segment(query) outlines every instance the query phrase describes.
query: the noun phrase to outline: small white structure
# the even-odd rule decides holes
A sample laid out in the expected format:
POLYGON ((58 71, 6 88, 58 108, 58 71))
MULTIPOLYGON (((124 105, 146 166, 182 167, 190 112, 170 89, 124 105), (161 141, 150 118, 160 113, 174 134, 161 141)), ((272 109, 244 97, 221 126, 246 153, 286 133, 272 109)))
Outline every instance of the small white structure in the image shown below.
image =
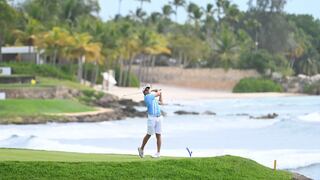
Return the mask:
POLYGON ((15 46, 11 47, 2 47, 1 50, 3 57, 4 60, 20 60, 18 59, 25 61, 35 61, 36 64, 43 64, 43 61, 40 56, 44 51, 42 50, 39 51, 36 47, 32 46, 15 46))
POLYGON ((6 94, 4 92, 0 92, 0 100, 5 100, 6 98, 6 94))
POLYGON ((114 71, 112 70, 107 71, 109 72, 104 72, 102 73, 103 79, 102 90, 109 90, 111 88, 117 83, 114 77, 114 71))
POLYGON ((0 67, 0 75, 9 76, 11 75, 11 68, 9 67, 0 67))

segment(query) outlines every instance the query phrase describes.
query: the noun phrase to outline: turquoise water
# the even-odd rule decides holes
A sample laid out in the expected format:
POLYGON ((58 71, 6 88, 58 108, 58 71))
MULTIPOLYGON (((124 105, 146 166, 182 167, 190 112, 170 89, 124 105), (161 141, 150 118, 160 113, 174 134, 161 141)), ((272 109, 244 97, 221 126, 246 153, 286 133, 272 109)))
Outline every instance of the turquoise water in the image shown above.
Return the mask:
MULTIPOLYGON (((168 115, 164 118, 163 127, 163 155, 189 157, 186 147, 193 151, 193 157, 215 156, 229 154, 250 158, 268 167, 273 167, 273 161, 277 160, 279 168, 292 170, 316 179, 320 179, 320 130, 320 96, 302 96, 300 97, 283 97, 240 99, 229 99, 189 101, 175 102, 162 108, 168 115), (201 113, 209 110, 218 114, 214 116, 206 115, 188 115, 178 116, 173 113, 178 110, 194 111, 201 113), (249 116, 257 117, 266 115, 277 112, 278 117, 274 119, 253 119, 249 116)), ((123 153, 136 154, 136 148, 140 145, 142 138, 146 132, 146 118, 135 118, 125 120, 94 123, 73 123, 61 124, 53 123, 41 125, 0 125, 0 147, 22 148, 92 153, 123 153)), ((146 148, 146 154, 153 154, 156 148, 154 139, 151 139, 146 148)), ((140 111, 146 108, 139 108, 140 111)))

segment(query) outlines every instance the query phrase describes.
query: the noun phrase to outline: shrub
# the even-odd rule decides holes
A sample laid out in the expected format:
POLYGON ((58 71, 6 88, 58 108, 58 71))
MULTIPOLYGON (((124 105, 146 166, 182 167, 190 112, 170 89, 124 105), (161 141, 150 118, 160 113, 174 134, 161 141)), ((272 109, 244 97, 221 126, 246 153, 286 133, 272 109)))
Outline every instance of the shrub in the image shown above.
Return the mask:
POLYGON ((304 93, 316 95, 320 95, 320 81, 318 81, 310 85, 305 86, 304 89, 304 93))
POLYGON ((270 62, 272 62, 273 56, 265 50, 259 50, 256 52, 246 52, 240 55, 239 68, 246 69, 256 69, 258 72, 263 73, 264 73, 266 69, 270 69, 270 62))
POLYGON ((269 79, 261 78, 243 78, 245 79, 241 79, 239 83, 234 87, 233 92, 241 93, 244 92, 282 92, 283 90, 284 89, 280 85, 273 81, 269 79))
POLYGON ((13 75, 14 74, 19 74, 30 75, 47 77, 51 77, 61 79, 71 80, 75 80, 75 75, 74 77, 73 71, 67 70, 65 69, 67 68, 59 68, 61 67, 46 64, 38 65, 33 63, 9 62, 11 63, 1 63, 1 66, 7 66, 12 68, 13 75))
POLYGON ((259 50, 255 52, 248 51, 241 54, 239 64, 238 63, 239 68, 244 69, 255 69, 259 72, 261 73, 265 73, 268 68, 272 71, 280 72, 285 75, 292 75, 293 73, 292 67, 291 69, 288 62, 288 60, 282 55, 273 55, 268 52, 269 51, 263 50, 259 50))

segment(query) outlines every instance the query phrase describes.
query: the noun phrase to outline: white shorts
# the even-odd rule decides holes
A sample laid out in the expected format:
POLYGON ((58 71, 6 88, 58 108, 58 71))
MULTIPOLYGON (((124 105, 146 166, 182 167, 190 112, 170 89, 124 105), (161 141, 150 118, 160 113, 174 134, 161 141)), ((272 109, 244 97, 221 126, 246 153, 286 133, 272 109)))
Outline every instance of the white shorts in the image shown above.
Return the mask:
POLYGON ((163 117, 162 116, 158 117, 150 116, 148 114, 147 129, 147 134, 152 135, 156 133, 157 134, 161 134, 162 130, 162 121, 163 117))

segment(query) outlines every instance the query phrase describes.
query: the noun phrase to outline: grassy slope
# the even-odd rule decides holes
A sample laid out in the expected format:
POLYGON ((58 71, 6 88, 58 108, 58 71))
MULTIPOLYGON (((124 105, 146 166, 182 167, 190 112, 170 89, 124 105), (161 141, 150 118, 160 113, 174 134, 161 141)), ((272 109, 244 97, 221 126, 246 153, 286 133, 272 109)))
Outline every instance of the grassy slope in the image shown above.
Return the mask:
POLYGON ((6 100, 0 101, 0 116, 13 116, 11 115, 19 116, 23 116, 43 114, 50 113, 56 113, 81 112, 92 111, 95 109, 82 104, 78 102, 73 100, 51 99, 46 100, 40 99, 8 99, 6 100))
POLYGON ((38 76, 36 77, 37 83, 36 85, 32 85, 31 83, 19 84, 21 83, 13 84, 0 84, 0 89, 7 89, 24 88, 43 88, 59 86, 64 86, 70 88, 81 90, 86 90, 91 89, 91 88, 78 83, 73 81, 56 79, 55 78, 39 77, 38 76))
POLYGON ((287 172, 281 171, 274 172, 270 169, 258 164, 255 162, 247 159, 231 156, 226 156, 211 158, 163 158, 155 160, 150 158, 140 159, 136 156, 122 155, 108 155, 86 154, 72 153, 54 152, 38 151, 22 150, 0 149, 0 174, 3 179, 151 179, 234 179, 264 179, 268 180, 273 179, 291 179, 291 175, 287 172), (63 161, 61 162, 51 162, 53 161, 63 161))

